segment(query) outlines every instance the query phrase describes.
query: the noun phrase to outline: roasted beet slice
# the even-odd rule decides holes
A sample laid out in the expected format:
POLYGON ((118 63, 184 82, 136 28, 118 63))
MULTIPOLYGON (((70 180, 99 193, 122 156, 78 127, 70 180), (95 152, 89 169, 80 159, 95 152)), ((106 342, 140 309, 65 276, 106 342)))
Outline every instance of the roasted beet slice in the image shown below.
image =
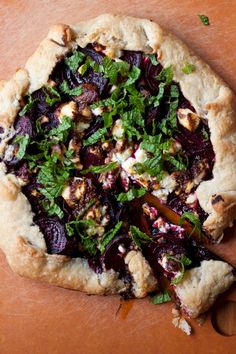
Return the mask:
POLYGON ((81 95, 77 96, 74 96, 74 100, 78 103, 80 108, 83 108, 88 105, 97 101, 98 101, 99 97, 98 95, 97 88, 94 84, 84 83, 82 86, 83 91, 81 95))
POLYGON ((142 57, 143 59, 142 52, 140 51, 134 51, 124 50, 123 54, 121 58, 123 60, 127 62, 132 65, 139 67, 142 65, 142 57))
POLYGON ((42 218, 37 221, 41 231, 44 235, 45 240, 47 245, 48 251, 51 254, 60 254, 69 256, 74 257, 78 256, 78 244, 76 238, 74 237, 67 238, 65 226, 56 216, 52 218, 42 218))
POLYGON ((103 151, 98 145, 94 146, 83 147, 80 152, 80 156, 81 156, 80 160, 84 168, 85 169, 87 169, 89 167, 94 165, 95 166, 104 164, 104 160, 103 151))
POLYGON ((35 133, 33 124, 30 118, 31 117, 25 116, 21 116, 23 117, 19 117, 16 123, 15 128, 17 135, 21 135, 23 136, 28 134, 31 137, 35 136, 35 133))
POLYGON ((96 51, 93 47, 92 45, 88 45, 87 47, 83 48, 79 48, 79 50, 87 56, 88 56, 96 62, 96 63, 101 64, 102 64, 103 59, 104 55, 101 51, 96 51))
POLYGON ((144 61, 144 77, 147 87, 150 89, 152 93, 157 93, 160 82, 156 78, 161 71, 162 70, 162 66, 160 64, 156 65, 153 65, 151 62, 150 58, 146 57, 144 61))
POLYGON ((132 240, 131 239, 128 235, 120 235, 113 239, 110 244, 108 244, 104 253, 101 257, 101 260, 107 270, 112 269, 116 271, 124 271, 126 267, 124 260, 125 256, 129 250, 131 245, 132 240))

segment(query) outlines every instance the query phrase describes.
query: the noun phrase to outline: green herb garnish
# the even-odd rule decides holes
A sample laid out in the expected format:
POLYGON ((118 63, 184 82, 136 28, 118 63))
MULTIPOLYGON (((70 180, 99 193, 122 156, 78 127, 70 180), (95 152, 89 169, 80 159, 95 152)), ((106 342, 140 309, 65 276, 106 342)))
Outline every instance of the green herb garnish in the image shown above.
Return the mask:
POLYGON ((140 248, 141 248, 142 243, 149 242, 153 242, 153 240, 145 233, 139 230, 139 228, 133 225, 131 225, 130 228, 130 232, 132 239, 136 245, 140 248))
POLYGON ((88 228, 91 227, 95 226, 97 224, 92 220, 75 220, 70 222, 66 223, 66 228, 68 236, 71 236, 78 235, 80 238, 81 243, 85 251, 87 251, 90 255, 94 256, 97 254, 98 248, 97 250, 98 243, 97 239, 93 237, 88 235, 87 232, 88 228))
POLYGON ((134 199, 142 197, 146 192, 146 189, 144 188, 135 189, 137 188, 131 188, 127 193, 123 192, 118 195, 116 195, 116 199, 120 202, 124 202, 133 200, 134 199))
POLYGON ((154 54, 149 54, 148 56, 150 59, 152 64, 156 66, 157 65, 159 64, 156 58, 156 55, 154 54))
POLYGON ((28 102, 22 109, 19 113, 19 116, 23 116, 24 115, 29 111, 31 110, 38 100, 39 99, 33 99, 33 98, 30 94, 28 97, 28 102))
POLYGON ((163 175, 163 159, 161 155, 157 153, 154 157, 148 159, 142 163, 136 163, 134 166, 134 167, 138 174, 148 173, 151 176, 153 176, 159 179, 161 179, 163 175))
POLYGON ((67 81, 64 80, 60 86, 61 91, 65 94, 69 95, 70 96, 79 96, 81 95, 83 91, 82 86, 76 87, 72 89, 71 90, 67 82, 67 81))
POLYGON ((63 218, 64 214, 63 210, 60 208, 58 204, 57 204, 53 201, 44 200, 42 203, 42 205, 44 209, 48 214, 50 216, 56 215, 60 218, 63 218))
POLYGON ((194 227, 190 235, 191 237, 192 233, 197 232, 200 237, 201 235, 202 224, 198 216, 190 212, 184 212, 181 216, 179 220, 179 224, 180 226, 183 225, 184 221, 187 220, 191 222, 194 226, 194 227))
POLYGON ((199 14, 198 16, 201 21, 203 25, 207 26, 210 25, 209 18, 205 15, 201 15, 199 14))
POLYGON ((121 221, 115 225, 114 229, 110 230, 103 235, 101 240, 99 241, 99 245, 98 247, 102 254, 105 251, 106 247, 111 241, 115 236, 120 229, 122 225, 123 222, 121 221))
POLYGON ((194 64, 186 63, 182 68, 182 72, 186 74, 190 74, 194 72, 196 69, 195 65, 194 64))
POLYGON ((78 68, 79 64, 83 62, 85 55, 81 52, 79 52, 75 50, 71 56, 67 58, 65 58, 65 62, 69 67, 72 71, 73 72, 75 72, 78 68))
POLYGON ((60 123, 56 128, 52 128, 49 133, 49 136, 51 136, 58 139, 60 141, 64 142, 67 140, 69 133, 70 129, 74 126, 72 118, 67 116, 63 116, 60 123))
POLYGON ((104 165, 92 166, 91 165, 88 169, 84 170, 81 171, 81 174, 93 173, 97 174, 99 173, 103 173, 111 171, 117 168, 118 166, 117 162, 112 162, 104 165))
POLYGON ((118 76, 119 74, 123 77, 127 77, 128 75, 129 70, 130 66, 127 62, 123 61, 114 61, 110 58, 106 57, 104 57, 102 65, 102 71, 104 72, 104 76, 109 79, 111 85, 112 83, 113 85, 117 83, 118 76))
POLYGON ((169 83, 170 85, 173 79, 173 66, 171 65, 167 67, 162 69, 162 70, 156 78, 157 78, 157 80, 164 82, 169 85, 169 83))
POLYGON ((203 126, 202 132, 204 139, 204 141, 208 141, 209 139, 209 134, 205 128, 203 126))
POLYGON ((92 145, 101 140, 105 138, 105 135, 107 131, 107 128, 101 128, 99 129, 88 138, 85 141, 84 139, 83 145, 86 146, 92 145))
POLYGON ((26 135, 19 135, 14 139, 14 143, 15 143, 19 145, 19 148, 16 157, 20 160, 25 156, 26 152, 26 150, 30 142, 30 137, 27 133, 26 135))
POLYGON ((168 302, 172 301, 171 300, 171 298, 169 292, 166 290, 164 291, 159 294, 152 297, 151 302, 156 305, 156 304, 160 304, 168 302))
POLYGON ((60 102, 61 101, 61 97, 59 92, 54 88, 48 85, 46 87, 45 85, 44 91, 46 99, 46 102, 50 105, 48 106, 53 106, 56 102, 60 102))
POLYGON ((181 269, 180 270, 180 274, 171 281, 171 284, 176 284, 180 283, 184 276, 185 271, 185 267, 191 264, 192 262, 189 258, 184 255, 179 259, 171 255, 167 254, 166 256, 168 260, 172 260, 180 264, 181 269))

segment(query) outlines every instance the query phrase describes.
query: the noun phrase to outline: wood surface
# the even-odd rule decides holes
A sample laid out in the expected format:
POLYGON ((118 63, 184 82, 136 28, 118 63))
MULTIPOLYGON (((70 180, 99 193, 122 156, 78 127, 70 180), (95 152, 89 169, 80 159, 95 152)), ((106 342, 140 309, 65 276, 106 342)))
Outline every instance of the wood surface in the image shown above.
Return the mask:
MULTIPOLYGON (((19 277, 13 274, 1 252, 0 257, 0 354, 7 354, 98 354, 191 354, 195 353, 218 354, 234 354, 236 350, 236 336, 227 336, 217 333, 211 322, 211 314, 208 314, 206 322, 200 327, 196 321, 190 321, 194 329, 193 335, 189 337, 172 326, 171 304, 153 306, 148 299, 120 303, 119 297, 115 296, 104 297, 90 296, 73 291, 58 288, 19 277)), ((137 0, 85 1, 72 0, 68 1, 44 0, 0 0, 0 78, 5 79, 10 77, 18 67, 23 66, 27 58, 37 47, 40 40, 44 38, 50 25, 57 22, 74 23, 86 18, 90 18, 104 12, 113 12, 149 18, 156 21, 180 37, 220 74, 236 92, 236 62, 235 58, 236 36, 236 0, 171 0, 159 1, 151 0, 141 1, 137 0), (197 16, 199 13, 209 16, 211 25, 206 27, 201 24, 197 16)), ((213 310, 214 318, 221 316, 227 324, 223 330, 235 333, 235 311, 224 304, 225 299, 236 301, 236 289, 233 288, 220 298, 213 310), (218 305, 224 315, 216 315, 218 305)), ((215 248, 216 252, 236 266, 236 232, 231 229, 227 232, 223 243, 215 248)))

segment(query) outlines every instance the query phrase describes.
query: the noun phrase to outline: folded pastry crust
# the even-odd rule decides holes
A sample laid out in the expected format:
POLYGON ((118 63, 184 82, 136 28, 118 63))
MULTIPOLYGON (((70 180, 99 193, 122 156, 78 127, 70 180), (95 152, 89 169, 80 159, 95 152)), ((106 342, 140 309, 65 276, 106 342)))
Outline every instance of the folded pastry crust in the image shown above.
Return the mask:
MULTIPOLYGON (((71 26, 61 24, 54 26, 35 52, 27 61, 25 68, 18 70, 10 80, 0 82, 0 124, 5 130, 1 135, 0 156, 14 133, 13 123, 20 108, 20 101, 23 96, 40 88, 47 83, 49 76, 56 64, 65 54, 78 45, 85 47, 88 43, 97 42, 105 46, 110 56, 119 57, 123 50, 140 50, 146 53, 157 53, 158 59, 163 66, 173 65, 174 73, 174 80, 178 82, 184 95, 191 103, 199 116, 208 121, 210 135, 216 158, 213 170, 213 178, 208 181, 202 182, 197 189, 197 195, 200 205, 209 215, 204 223, 204 227, 216 240, 220 239, 225 228, 232 225, 236 215, 236 180, 233 172, 236 171, 236 102, 234 94, 222 80, 202 61, 197 57, 178 39, 155 23, 148 20, 105 14, 94 19, 71 26), (185 75, 182 71, 182 65, 187 62, 194 64, 196 68, 195 72, 190 75, 185 75)), ((0 181, 0 245, 7 257, 9 263, 14 270, 22 275, 43 280, 61 286, 88 292, 92 294, 105 294, 125 291, 127 286, 112 269, 97 275, 88 265, 87 261, 79 258, 73 259, 63 256, 47 254, 45 241, 38 227, 33 222, 33 214, 29 203, 22 193, 20 184, 16 177, 5 174, 4 164, 2 162, 0 181)), ((133 284, 134 294, 138 297, 142 297, 157 287, 157 283, 149 266, 141 254, 137 253, 127 256, 126 262, 133 277, 133 284)), ((197 310, 191 310, 192 317, 206 309, 212 302, 212 296, 208 296, 202 305, 198 304, 197 310)), ((193 276, 203 269, 204 261, 202 267, 189 271, 193 276)), ((219 279, 222 283, 220 292, 230 284, 219 279)), ((183 290, 181 286, 176 289, 181 300, 183 290)), ((228 266, 222 263, 217 263, 220 270, 228 266)))

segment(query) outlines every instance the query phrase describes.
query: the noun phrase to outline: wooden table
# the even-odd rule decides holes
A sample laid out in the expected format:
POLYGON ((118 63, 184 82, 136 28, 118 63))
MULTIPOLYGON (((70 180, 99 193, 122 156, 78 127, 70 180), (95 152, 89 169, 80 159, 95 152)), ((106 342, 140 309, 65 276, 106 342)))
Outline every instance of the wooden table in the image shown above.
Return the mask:
MULTIPOLYGON (((172 318, 171 311, 172 305, 168 304, 156 306, 150 304, 148 299, 134 301, 127 304, 116 315, 120 302, 117 296, 104 297, 92 296, 54 287, 14 275, 6 263, 4 256, 0 255, 0 354, 72 354, 76 353, 87 354, 168 354, 217 353, 232 354, 236 352, 236 336, 221 336, 213 329, 210 314, 202 328, 193 320, 194 334, 189 337, 171 325, 172 318)), ((0 0, 0 7, 0 47, 1 51, 0 62, 0 77, 4 79, 9 77, 17 68, 23 65, 27 58, 46 34, 50 25, 56 22, 75 23, 83 19, 92 17, 104 12, 113 12, 151 18, 179 36, 220 74, 236 92, 236 62, 235 58, 236 36, 236 1, 222 0, 171 0, 159 1, 149 0, 91 1, 24 0, 0 0), (209 15, 211 26, 206 27, 201 24, 197 16, 199 13, 209 15)), ((236 232, 234 239, 232 228, 227 234, 224 243, 216 250, 236 266, 236 232)), ((236 300, 236 290, 232 289, 220 299, 229 299, 236 300)))

